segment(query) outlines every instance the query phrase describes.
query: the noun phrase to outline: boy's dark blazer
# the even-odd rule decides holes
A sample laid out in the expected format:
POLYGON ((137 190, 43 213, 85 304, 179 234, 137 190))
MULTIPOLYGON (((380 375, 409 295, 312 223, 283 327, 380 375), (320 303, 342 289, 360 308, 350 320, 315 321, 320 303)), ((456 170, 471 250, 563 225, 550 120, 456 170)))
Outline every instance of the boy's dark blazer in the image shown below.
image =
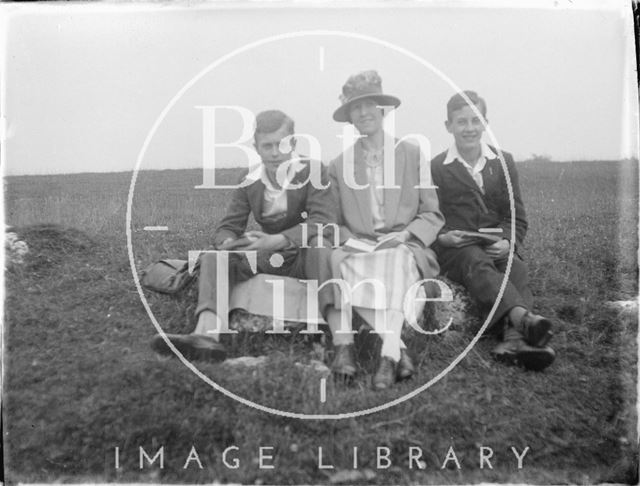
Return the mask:
MULTIPOLYGON (((445 218, 445 225, 441 231, 442 233, 452 230, 463 230, 476 231, 480 228, 499 227, 503 229, 502 237, 511 240, 511 216, 509 194, 504 171, 499 158, 488 160, 482 172, 485 193, 483 194, 465 167, 458 161, 445 165, 447 150, 434 158, 431 162, 433 184, 437 186, 440 203, 440 209, 445 218)), ((502 151, 509 174, 514 197, 516 246, 521 246, 526 235, 528 224, 519 186, 518 175, 512 155, 502 151)), ((492 151, 498 155, 498 150, 490 146, 492 151)))
MULTIPOLYGON (((285 216, 277 221, 262 218, 262 209, 264 197, 265 186, 260 178, 248 185, 234 189, 227 207, 226 213, 221 222, 217 226, 214 238, 214 245, 218 246, 227 238, 238 238, 245 232, 250 213, 266 234, 282 234, 297 247, 301 247, 303 243, 303 231, 301 223, 307 223, 307 244, 312 241, 317 233, 317 223, 326 225, 335 221, 336 205, 332 192, 327 189, 316 189, 310 181, 298 188, 287 190, 287 212, 285 216)), ((292 184, 300 184, 308 179, 311 171, 311 160, 302 160, 303 168, 297 172, 292 180, 292 184)), ((313 161, 321 167, 321 177, 322 185, 327 185, 328 181, 327 169, 320 161, 313 161)), ((328 242, 332 241, 332 229, 329 225, 324 232, 324 236, 328 242)), ((248 174, 244 174, 240 181, 244 180, 248 174)))

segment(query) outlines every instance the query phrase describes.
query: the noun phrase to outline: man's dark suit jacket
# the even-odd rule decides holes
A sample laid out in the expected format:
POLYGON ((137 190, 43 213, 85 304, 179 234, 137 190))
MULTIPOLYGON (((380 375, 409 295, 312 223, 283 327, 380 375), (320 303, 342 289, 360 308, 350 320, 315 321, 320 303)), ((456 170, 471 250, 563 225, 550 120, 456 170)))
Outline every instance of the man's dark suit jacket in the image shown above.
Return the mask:
MULTIPOLYGON (((483 194, 465 167, 458 161, 445 165, 444 162, 447 152, 445 151, 434 158, 431 162, 432 180, 437 187, 440 203, 440 209, 445 218, 445 225, 441 231, 442 233, 452 230, 461 230, 476 231, 481 228, 503 228, 503 238, 511 240, 511 215, 508 188, 504 171, 499 158, 488 160, 482 172, 485 193, 483 194)), ((506 152, 502 152, 508 169, 514 197, 516 246, 522 246, 528 225, 519 186, 518 176, 512 155, 506 152)), ((490 147, 494 153, 498 153, 497 149, 490 147)))
MULTIPOLYGON (((334 222, 337 208, 331 191, 314 187, 310 181, 298 188, 287 190, 287 211, 286 216, 276 221, 262 218, 262 210, 265 187, 264 183, 259 179, 246 186, 234 189, 224 217, 217 227, 214 238, 214 245, 218 246, 227 238, 239 238, 245 231, 250 213, 266 234, 282 234, 297 247, 301 247, 303 243, 303 236, 301 223, 307 223, 308 246, 317 233, 317 222, 324 225, 334 222)), ((292 180, 292 184, 300 184, 308 179, 311 171, 311 162, 305 159, 303 168, 297 172, 292 180)), ((321 178, 323 186, 329 182, 326 168, 319 162, 313 162, 321 165, 321 178)), ((323 232, 327 242, 332 242, 331 226, 323 232)), ((246 173, 241 179, 245 179, 246 173)))

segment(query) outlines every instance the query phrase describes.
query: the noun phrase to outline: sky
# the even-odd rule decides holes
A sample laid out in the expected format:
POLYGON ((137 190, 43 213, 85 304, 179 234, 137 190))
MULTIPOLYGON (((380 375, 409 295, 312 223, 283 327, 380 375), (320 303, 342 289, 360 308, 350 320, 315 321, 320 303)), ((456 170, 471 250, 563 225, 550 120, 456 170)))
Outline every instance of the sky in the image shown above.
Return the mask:
MULTIPOLYGON (((514 154, 518 161, 540 154, 555 160, 609 160, 638 156, 638 109, 631 14, 628 2, 541 1, 520 2, 516 8, 504 2, 378 2, 368 3, 338 2, 148 3, 73 3, 2 6, 2 96, 1 106, 2 163, 6 175, 173 169, 202 167, 206 157, 203 140, 232 144, 250 131, 250 121, 242 119, 239 109, 255 114, 266 109, 282 109, 296 121, 296 131, 317 139, 322 160, 329 162, 341 152, 344 124, 332 121, 342 86, 350 75, 373 68, 382 76, 384 92, 397 96, 403 102, 394 114, 395 135, 421 134, 429 140, 431 157, 447 148, 452 141, 444 126, 447 99, 459 89, 474 89, 487 101, 490 133, 484 139, 514 154), (204 134, 203 107, 216 107, 214 129, 204 134)), ((247 156, 237 146, 213 148, 216 167, 247 166, 247 156)), ((308 153, 313 149, 301 135, 298 150, 308 153)))

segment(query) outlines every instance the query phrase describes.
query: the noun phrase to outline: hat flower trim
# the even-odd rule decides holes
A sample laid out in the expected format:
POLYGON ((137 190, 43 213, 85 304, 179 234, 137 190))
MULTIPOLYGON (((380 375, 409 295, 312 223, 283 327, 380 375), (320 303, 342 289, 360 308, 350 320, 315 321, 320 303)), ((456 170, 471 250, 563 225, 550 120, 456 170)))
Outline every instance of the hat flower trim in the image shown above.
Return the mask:
POLYGON ((378 73, 374 70, 368 70, 370 71, 365 71, 349 78, 345 85, 343 87, 343 93, 339 95, 339 99, 342 104, 345 104, 356 93, 371 91, 370 86, 377 86, 380 91, 382 80, 378 73))

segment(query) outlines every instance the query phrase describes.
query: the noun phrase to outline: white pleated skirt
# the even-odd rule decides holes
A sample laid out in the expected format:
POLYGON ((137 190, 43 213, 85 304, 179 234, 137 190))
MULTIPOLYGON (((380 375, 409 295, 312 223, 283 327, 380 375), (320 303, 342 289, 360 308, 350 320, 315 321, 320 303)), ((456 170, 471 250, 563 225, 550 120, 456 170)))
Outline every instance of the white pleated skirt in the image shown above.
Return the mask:
POLYGON ((333 277, 343 279, 352 292, 346 292, 339 290, 339 286, 334 285, 336 307, 340 308, 347 303, 353 306, 375 309, 389 309, 405 312, 406 296, 412 285, 419 281, 421 277, 413 254, 407 246, 401 245, 394 248, 376 251, 369 253, 354 253, 341 249, 334 251, 332 255, 333 277))

